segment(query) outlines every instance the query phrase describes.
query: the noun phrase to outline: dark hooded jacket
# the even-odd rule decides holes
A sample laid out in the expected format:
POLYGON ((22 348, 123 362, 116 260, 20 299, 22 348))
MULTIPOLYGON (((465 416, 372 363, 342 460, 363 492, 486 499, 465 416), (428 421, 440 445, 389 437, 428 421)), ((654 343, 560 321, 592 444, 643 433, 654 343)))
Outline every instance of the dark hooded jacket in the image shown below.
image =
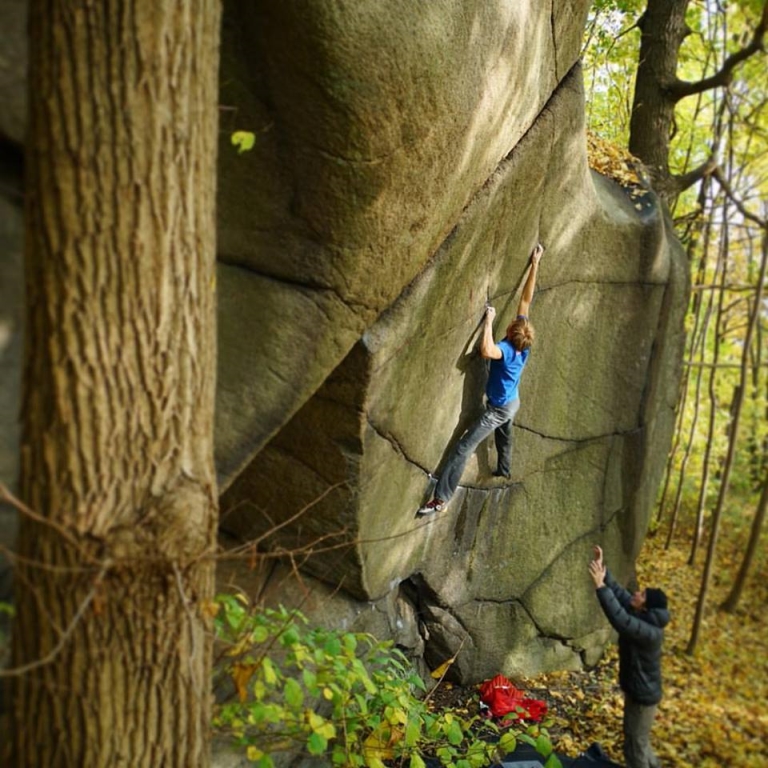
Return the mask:
POLYGON ((597 590, 597 595, 607 619, 619 634, 619 680, 621 689, 635 701, 643 705, 655 705, 662 699, 661 661, 664 627, 668 624, 670 617, 667 609, 658 608, 636 611, 630 605, 631 593, 618 584, 606 570, 605 585, 597 590))

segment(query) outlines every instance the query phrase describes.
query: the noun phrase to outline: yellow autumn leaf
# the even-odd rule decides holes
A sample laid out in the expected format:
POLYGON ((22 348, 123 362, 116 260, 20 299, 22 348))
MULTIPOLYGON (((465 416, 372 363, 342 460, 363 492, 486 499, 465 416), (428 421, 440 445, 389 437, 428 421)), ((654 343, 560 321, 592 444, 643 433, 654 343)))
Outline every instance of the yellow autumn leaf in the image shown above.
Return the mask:
POLYGON ((434 679, 438 679, 444 676, 449 668, 455 661, 455 657, 452 657, 439 666, 430 673, 430 676, 434 679))
POLYGON ((254 762, 258 760, 264 756, 264 752, 255 746, 251 745, 247 747, 246 753, 247 759, 254 762))
POLYGON ((221 607, 220 604, 214 601, 203 601, 201 604, 200 609, 203 616, 209 618, 214 618, 219 612, 221 607))
POLYGON ((376 768, 375 762, 394 758, 394 752, 392 748, 389 744, 388 733, 380 727, 372 732, 371 732, 364 742, 363 751, 366 763, 370 768, 376 768))
POLYGON ((235 663, 232 672, 232 677, 235 684, 239 699, 241 703, 246 701, 247 695, 247 686, 257 667, 257 664, 245 664, 235 663))

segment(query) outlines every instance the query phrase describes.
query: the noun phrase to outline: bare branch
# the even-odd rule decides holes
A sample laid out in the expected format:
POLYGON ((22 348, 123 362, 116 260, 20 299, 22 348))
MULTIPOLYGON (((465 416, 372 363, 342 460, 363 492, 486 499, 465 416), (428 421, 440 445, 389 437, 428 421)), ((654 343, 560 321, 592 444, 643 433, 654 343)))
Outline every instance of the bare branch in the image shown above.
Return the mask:
POLYGON ((703 92, 715 88, 729 85, 732 81, 735 68, 756 53, 764 51, 763 39, 768 28, 768 4, 764 4, 761 17, 749 44, 735 53, 727 57, 720 70, 711 76, 695 82, 685 81, 677 79, 667 87, 667 91, 671 98, 676 102, 688 96, 703 92))
POLYGON ((97 566, 73 566, 55 565, 21 556, 5 545, 0 544, 0 552, 12 562, 52 573, 62 574, 89 573, 99 572, 97 566))
MULTIPOLYGON (((714 177, 718 182, 726 195, 745 218, 751 220, 759 226, 764 229, 768 228, 768 221, 761 218, 747 209, 736 195, 719 167, 716 167, 712 173, 714 177)), ((765 7, 768 8, 768 3, 765 7)))
POLYGON ((740 284, 728 284, 724 286, 716 284, 704 284, 691 286, 691 291, 723 290, 734 292, 742 292, 744 291, 755 292, 755 285, 744 283, 745 284, 738 283, 740 284))
MULTIPOLYGON (((277 524, 265 534, 254 542, 258 543, 269 535, 271 535, 295 521, 302 516, 334 490, 344 485, 343 481, 331 485, 327 488, 319 495, 302 508, 297 511, 294 515, 277 524)), ((222 520, 237 509, 244 504, 249 503, 246 501, 242 501, 227 510, 222 516, 222 520)))
POLYGON ((5 501, 18 510, 22 514, 40 524, 51 528, 58 532, 63 538, 73 546, 75 550, 87 560, 93 563, 98 562, 82 546, 80 542, 75 538, 69 530, 52 519, 44 517, 31 509, 13 495, 8 489, 6 485, 0 482, 0 501, 5 501))
MULTIPOLYGON (((684 361, 681 365, 691 368, 722 369, 739 369, 741 368, 740 364, 734 363, 718 363, 696 362, 692 362, 684 361)), ((763 363, 758 367, 763 368, 768 368, 768 363, 763 363)))
POLYGON ((665 186, 669 188, 674 196, 677 196, 697 182, 704 178, 713 174, 717 167, 717 163, 714 157, 710 157, 704 163, 684 174, 675 176, 671 176, 665 186))
POLYGON ((18 676, 51 663, 60 653, 87 609, 91 605, 103 578, 111 563, 105 563, 103 567, 94 580, 90 590, 76 612, 70 623, 61 635, 58 643, 46 656, 22 666, 8 669, 0 669, 0 678, 18 676))
POLYGON ((467 637, 466 634, 462 639, 460 644, 455 654, 448 660, 444 662, 445 668, 434 686, 426 696, 424 701, 428 702, 452 666, 454 664, 466 641, 467 637))

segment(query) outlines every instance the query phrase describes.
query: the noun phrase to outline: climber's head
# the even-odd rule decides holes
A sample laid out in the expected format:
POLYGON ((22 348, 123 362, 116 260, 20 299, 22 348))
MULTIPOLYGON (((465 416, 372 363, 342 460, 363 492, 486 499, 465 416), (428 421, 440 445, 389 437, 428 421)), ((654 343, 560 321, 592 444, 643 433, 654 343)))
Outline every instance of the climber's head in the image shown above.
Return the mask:
POLYGON ((507 339, 515 348, 518 352, 522 352, 531 347, 535 337, 533 326, 532 326, 527 317, 519 316, 508 326, 506 334, 507 339))

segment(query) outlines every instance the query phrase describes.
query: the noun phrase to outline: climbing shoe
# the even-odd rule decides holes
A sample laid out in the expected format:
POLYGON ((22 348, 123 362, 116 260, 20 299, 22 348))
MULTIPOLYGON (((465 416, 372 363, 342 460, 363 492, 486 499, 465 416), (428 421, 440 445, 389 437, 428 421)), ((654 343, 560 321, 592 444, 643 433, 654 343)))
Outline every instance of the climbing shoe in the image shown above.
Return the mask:
POLYGON ((446 504, 447 503, 442 500, 435 498, 425 504, 417 510, 417 515, 422 516, 428 516, 439 512, 443 510, 446 504))
POLYGON ((510 477, 510 473, 506 473, 501 471, 502 470, 497 469, 491 474, 495 477, 499 477, 507 479, 511 478, 510 477))

